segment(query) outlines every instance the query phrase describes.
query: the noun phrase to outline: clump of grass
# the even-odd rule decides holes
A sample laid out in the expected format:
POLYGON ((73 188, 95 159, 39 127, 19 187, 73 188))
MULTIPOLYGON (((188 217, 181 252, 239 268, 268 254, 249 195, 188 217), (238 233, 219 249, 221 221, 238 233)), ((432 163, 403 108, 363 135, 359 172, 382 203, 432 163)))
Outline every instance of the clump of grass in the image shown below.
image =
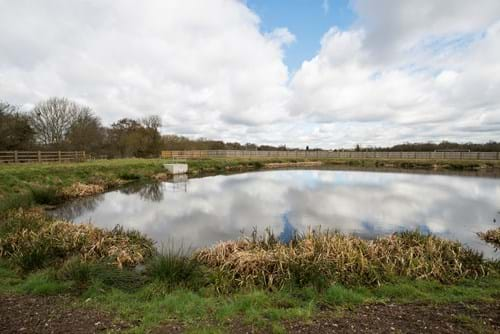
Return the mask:
POLYGON ((367 297, 360 293, 351 289, 344 287, 340 285, 332 285, 325 291, 324 296, 324 300, 328 303, 334 305, 338 305, 347 304, 351 305, 363 303, 367 297))
POLYGON ((146 273, 150 278, 161 282, 172 288, 177 287, 193 288, 195 289, 199 288, 202 283, 203 274, 198 261, 190 256, 188 251, 181 247, 176 248, 172 245, 171 247, 164 250, 158 255, 152 258, 146 265, 146 273))
POLYGON ((500 249, 500 227, 498 228, 489 230, 485 232, 480 232, 476 234, 484 241, 492 245, 498 250, 500 249))
POLYGON ((85 288, 97 282, 106 287, 111 287, 129 291, 137 289, 143 286, 146 280, 144 276, 133 270, 125 269, 121 269, 111 264, 103 262, 87 262, 77 257, 73 257, 65 262, 56 273, 56 278, 62 281, 70 281, 75 283, 80 288, 85 288))
POLYGON ((37 272, 30 275, 20 284, 16 287, 16 291, 26 293, 41 295, 54 295, 66 292, 71 288, 71 283, 67 282, 61 282, 55 279, 53 273, 46 271, 40 271, 42 272, 37 272))
POLYGON ((32 194, 27 192, 28 193, 16 194, 9 194, 9 196, 0 196, 0 213, 3 212, 21 207, 28 207, 32 205, 34 200, 32 194))
POLYGON ((223 271, 239 286, 261 286, 269 288, 282 287, 286 284, 292 282, 302 285, 313 285, 326 286, 333 283, 339 283, 346 286, 357 285, 370 285, 374 286, 390 281, 395 277, 405 277, 415 279, 431 279, 446 283, 451 283, 463 278, 475 278, 486 275, 488 270, 488 263, 483 259, 481 254, 464 247, 459 242, 446 240, 430 235, 425 235, 419 232, 411 232, 399 233, 369 241, 353 236, 327 231, 310 231, 303 235, 297 235, 287 244, 276 242, 274 237, 266 237, 267 242, 253 238, 243 238, 237 241, 222 242, 210 248, 202 249, 196 253, 196 259, 208 267, 223 271))
POLYGON ((118 174, 118 177, 123 180, 131 181, 133 180, 137 180, 141 179, 141 175, 138 174, 133 172, 128 172, 128 171, 126 172, 122 172, 118 174))
POLYGON ((52 186, 47 186, 49 187, 35 187, 31 188, 31 191, 34 202, 38 204, 45 205, 53 205, 57 204, 61 202, 61 199, 59 194, 57 188, 52 186))
POLYGON ((48 217, 39 210, 24 210, 20 209, 7 214, 0 228, 0 256, 8 258, 22 269, 27 271, 43 267, 47 265, 62 261, 73 256, 77 256, 85 260, 98 260, 109 259, 119 267, 138 264, 143 262, 155 253, 154 245, 152 240, 135 232, 124 231, 123 228, 118 227, 110 231, 97 228, 89 224, 77 224, 48 217))

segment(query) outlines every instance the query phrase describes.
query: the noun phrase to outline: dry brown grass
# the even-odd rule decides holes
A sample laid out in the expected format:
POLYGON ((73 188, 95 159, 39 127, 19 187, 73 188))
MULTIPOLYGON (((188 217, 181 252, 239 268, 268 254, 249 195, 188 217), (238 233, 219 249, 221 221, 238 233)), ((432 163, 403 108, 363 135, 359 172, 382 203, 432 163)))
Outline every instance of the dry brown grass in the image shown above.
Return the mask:
POLYGON ((217 269, 232 278, 239 286, 256 285, 271 287, 281 287, 288 282, 294 282, 302 285, 320 283, 341 283, 346 285, 361 284, 375 285, 396 277, 405 277, 419 279, 433 279, 449 283, 467 277, 478 277, 487 274, 487 265, 480 254, 463 247, 460 243, 422 234, 418 232, 408 232, 368 241, 354 236, 337 233, 311 231, 287 244, 281 244, 272 237, 266 241, 246 238, 236 241, 222 242, 212 247, 200 250, 195 255, 197 260, 211 268, 217 269))
POLYGON ((75 224, 70 222, 48 218, 39 210, 17 210, 6 215, 1 227, 0 242, 0 256, 10 258, 25 270, 43 266, 55 261, 60 261, 73 256, 78 256, 85 260, 100 260, 107 259, 121 267, 141 263, 147 258, 154 254, 155 249, 152 241, 136 232, 126 231, 118 227, 112 230, 106 230, 95 227, 89 224, 75 224))
POLYGON ((106 190, 105 186, 101 184, 87 184, 76 182, 70 186, 63 188, 61 192, 63 197, 70 198, 84 197, 102 193, 106 190))
POLYGON ((480 238, 484 241, 493 245, 496 249, 500 249, 500 227, 498 228, 489 230, 485 232, 483 232, 477 233, 480 238))

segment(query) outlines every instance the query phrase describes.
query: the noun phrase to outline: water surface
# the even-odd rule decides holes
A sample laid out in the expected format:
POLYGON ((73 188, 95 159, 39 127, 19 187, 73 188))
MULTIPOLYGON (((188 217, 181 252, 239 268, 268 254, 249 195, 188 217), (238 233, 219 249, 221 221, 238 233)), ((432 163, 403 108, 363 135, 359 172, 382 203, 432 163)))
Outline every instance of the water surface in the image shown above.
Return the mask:
POLYGON ((500 179, 491 178, 356 171, 302 170, 280 170, 208 177, 192 179, 182 178, 169 182, 134 186, 70 203, 57 210, 56 214, 78 222, 91 222, 99 227, 111 228, 118 224, 141 231, 156 240, 159 244, 174 241, 194 248, 213 244, 218 241, 238 238, 242 232, 250 233, 255 226, 261 232, 267 227, 287 238, 294 230, 303 231, 310 227, 320 226, 324 229, 335 229, 369 238, 409 229, 418 229, 462 242, 485 253, 489 257, 500 257, 498 253, 477 238, 475 232, 497 227, 500 220, 500 179))

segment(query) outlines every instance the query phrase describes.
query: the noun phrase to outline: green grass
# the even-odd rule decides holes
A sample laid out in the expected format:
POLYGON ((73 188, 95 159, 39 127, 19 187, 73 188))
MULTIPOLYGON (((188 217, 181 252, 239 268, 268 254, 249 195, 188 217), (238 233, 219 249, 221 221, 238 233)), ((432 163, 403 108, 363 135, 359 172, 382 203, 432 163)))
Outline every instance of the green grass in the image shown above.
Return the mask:
POLYGON ((170 288, 188 287, 195 289, 203 284, 203 274, 199 264, 181 247, 177 249, 172 247, 152 258, 146 265, 146 272, 149 277, 154 280, 158 280, 170 288))
POLYGON ((441 303, 477 301, 491 302, 497 300, 500 283, 500 277, 491 277, 475 281, 467 280, 454 285, 445 285, 435 282, 411 281, 390 284, 375 288, 356 287, 348 288, 338 285, 332 286, 322 293, 312 288, 293 288, 281 291, 250 290, 224 295, 212 294, 204 295, 203 291, 195 292, 191 290, 181 289, 162 293, 158 283, 152 283, 133 293, 112 289, 105 293, 95 288, 92 293, 86 294, 84 298, 91 298, 93 305, 118 313, 122 317, 140 323, 132 332, 142 333, 154 328, 163 323, 171 321, 180 323, 194 332, 199 332, 198 324, 210 324, 210 328, 204 329, 215 331, 220 330, 225 331, 233 320, 239 321, 249 326, 276 332, 281 330, 282 321, 288 319, 302 319, 307 321, 316 315, 318 311, 326 305, 333 310, 342 310, 366 303, 383 302, 395 302, 399 303, 418 302, 441 303), (410 297, 399 291, 411 292, 410 297))
POLYGON ((0 166, 0 212, 8 209, 35 204, 51 204, 58 203, 60 199, 58 198, 60 190, 78 182, 104 185, 106 188, 115 186, 124 181, 140 179, 148 179, 154 175, 163 171, 162 160, 158 159, 121 159, 117 160, 92 161, 81 163, 43 164, 27 164, 5 165, 0 166))
POLYGON ((53 279, 53 274, 49 271, 41 271, 39 272, 33 273, 26 277, 19 285, 15 286, 14 292, 31 294, 40 295, 54 295, 61 294, 67 292, 71 289, 72 283, 70 282, 64 282, 53 279))
MULTIPOLYGON (((115 277, 105 283, 100 279, 91 279, 85 287, 78 284, 81 276, 72 274, 62 277, 52 269, 37 271, 24 277, 12 270, 4 260, 0 264, 0 293, 16 293, 46 295, 70 293, 85 306, 113 312, 121 318, 137 325, 130 329, 129 333, 145 333, 163 324, 171 322, 182 325, 190 333, 226 333, 234 320, 247 326, 276 333, 283 332, 282 321, 289 319, 301 319, 305 321, 313 318, 320 310, 328 309, 338 311, 364 304, 380 302, 411 303, 415 302, 442 303, 481 301, 492 302, 500 297, 500 277, 496 274, 476 280, 470 279, 461 281, 452 285, 443 284, 435 281, 413 280, 396 280, 392 283, 370 288, 362 286, 345 287, 337 284, 331 285, 321 292, 313 287, 289 287, 279 291, 248 289, 228 294, 220 294, 208 287, 195 290, 187 288, 172 289, 164 282, 157 280, 147 283, 143 281, 141 286, 134 289, 123 288, 115 277)), ((469 319, 457 318, 457 322, 463 323, 469 319)), ((470 323, 471 329, 477 328, 476 323, 470 323)))

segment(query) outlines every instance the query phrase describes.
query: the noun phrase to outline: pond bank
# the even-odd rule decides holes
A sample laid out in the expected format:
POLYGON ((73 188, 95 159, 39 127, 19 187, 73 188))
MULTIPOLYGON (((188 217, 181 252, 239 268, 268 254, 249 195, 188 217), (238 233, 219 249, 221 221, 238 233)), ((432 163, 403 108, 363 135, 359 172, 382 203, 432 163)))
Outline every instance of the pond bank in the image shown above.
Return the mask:
MULTIPOLYGON (((117 159, 109 160, 92 161, 81 163, 46 164, 21 164, 0 166, 0 212, 17 207, 27 207, 33 205, 50 205, 59 204, 69 199, 92 195, 110 190, 131 182, 141 180, 148 181, 162 180, 168 177, 162 165, 165 160, 159 159, 117 159)), ((300 159, 263 159, 259 160, 239 159, 206 159, 204 160, 189 160, 189 175, 194 176, 200 175, 250 171, 264 168, 268 169, 294 167, 312 167, 357 168, 382 169, 393 168, 406 170, 447 171, 469 171, 479 173, 484 173, 500 171, 500 162, 492 161, 458 161, 404 160, 370 159, 361 160, 349 159, 326 159, 319 161, 315 161, 300 159)))

